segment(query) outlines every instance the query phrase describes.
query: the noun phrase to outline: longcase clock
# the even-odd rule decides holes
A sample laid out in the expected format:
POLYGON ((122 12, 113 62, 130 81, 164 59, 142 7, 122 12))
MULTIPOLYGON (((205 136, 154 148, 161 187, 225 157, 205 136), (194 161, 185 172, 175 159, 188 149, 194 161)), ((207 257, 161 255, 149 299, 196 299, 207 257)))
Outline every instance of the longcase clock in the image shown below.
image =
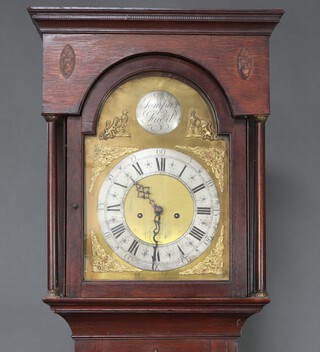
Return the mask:
POLYGON ((43 115, 48 123, 48 293, 44 300, 54 312, 62 316, 71 327, 76 352, 120 351, 159 352, 189 351, 236 352, 238 338, 245 320, 268 303, 265 272, 264 128, 269 112, 269 37, 283 14, 283 10, 205 11, 84 8, 29 8, 29 12, 43 40, 43 115))

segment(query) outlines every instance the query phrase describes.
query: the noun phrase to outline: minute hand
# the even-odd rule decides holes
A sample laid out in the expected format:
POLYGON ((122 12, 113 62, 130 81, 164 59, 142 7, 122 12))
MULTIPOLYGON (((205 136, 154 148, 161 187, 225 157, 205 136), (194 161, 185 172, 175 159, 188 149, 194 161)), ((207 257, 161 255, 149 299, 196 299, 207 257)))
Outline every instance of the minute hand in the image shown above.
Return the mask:
POLYGON ((152 270, 155 270, 155 264, 157 260, 159 261, 159 258, 157 258, 157 253, 158 244, 157 235, 159 234, 160 230, 160 224, 161 214, 163 210, 162 207, 158 206, 159 205, 153 204, 155 213, 154 220, 155 227, 153 231, 153 240, 155 244, 153 248, 154 248, 154 250, 152 258, 152 270))
POLYGON ((135 185, 137 191, 138 197, 139 198, 147 199, 154 210, 154 217, 153 221, 155 225, 155 227, 153 230, 153 240, 155 244, 154 247, 153 245, 154 251, 152 257, 152 270, 155 270, 155 264, 158 259, 159 262, 159 257, 157 254, 158 244, 157 235, 159 234, 160 230, 160 222, 161 216, 160 216, 163 211, 162 207, 156 204, 154 200, 150 198, 151 193, 150 191, 150 187, 144 186, 137 181, 133 181, 135 185))

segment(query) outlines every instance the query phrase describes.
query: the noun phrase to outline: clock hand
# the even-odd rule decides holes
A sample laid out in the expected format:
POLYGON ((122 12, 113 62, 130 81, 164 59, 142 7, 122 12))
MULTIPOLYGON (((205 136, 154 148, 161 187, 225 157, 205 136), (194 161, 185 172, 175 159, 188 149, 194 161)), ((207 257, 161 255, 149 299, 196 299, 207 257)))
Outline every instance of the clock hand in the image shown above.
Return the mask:
POLYGON ((155 214, 154 219, 155 229, 154 227, 153 234, 153 241, 155 242, 153 255, 152 258, 152 270, 155 270, 155 263, 157 259, 160 260, 157 257, 157 250, 159 241, 156 238, 160 231, 160 224, 161 214, 163 210, 163 208, 162 207, 155 204, 154 207, 155 214))
POLYGON ((153 240, 155 244, 153 248, 154 248, 154 251, 152 257, 152 270, 155 270, 155 264, 157 260, 157 258, 159 262, 159 258, 157 254, 158 245, 159 241, 158 242, 157 237, 160 231, 160 225, 161 213, 163 212, 163 208, 157 204, 154 200, 150 198, 151 193, 150 191, 150 187, 147 187, 142 185, 138 182, 137 181, 133 181, 136 187, 136 189, 138 193, 138 198, 147 199, 149 200, 149 204, 153 207, 154 211, 154 217, 153 221, 155 225, 155 227, 153 230, 153 240))
POLYGON ((153 200, 150 199, 150 187, 147 187, 140 184, 139 182, 135 181, 134 182, 135 186, 138 193, 138 198, 147 199, 149 199, 149 202, 153 200))
POLYGON ((147 199, 149 200, 149 204, 153 207, 155 214, 161 214, 163 210, 163 209, 161 206, 157 205, 155 201, 154 200, 150 198, 151 193, 150 191, 150 187, 141 185, 139 182, 135 181, 133 181, 136 187, 136 189, 138 193, 138 198, 147 199))

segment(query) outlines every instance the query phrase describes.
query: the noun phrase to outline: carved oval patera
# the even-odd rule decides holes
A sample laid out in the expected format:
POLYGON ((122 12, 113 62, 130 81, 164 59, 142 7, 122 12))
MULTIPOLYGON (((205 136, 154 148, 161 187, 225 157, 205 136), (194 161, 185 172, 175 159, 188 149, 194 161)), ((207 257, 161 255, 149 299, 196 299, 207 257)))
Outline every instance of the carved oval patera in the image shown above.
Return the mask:
POLYGON ((64 78, 67 79, 71 76, 74 70, 75 66, 76 58, 75 53, 71 45, 67 44, 62 51, 60 57, 60 71, 64 78))
POLYGON ((239 53, 237 61, 238 65, 238 71, 242 79, 245 80, 250 76, 253 64, 253 61, 251 56, 248 50, 244 46, 239 53))

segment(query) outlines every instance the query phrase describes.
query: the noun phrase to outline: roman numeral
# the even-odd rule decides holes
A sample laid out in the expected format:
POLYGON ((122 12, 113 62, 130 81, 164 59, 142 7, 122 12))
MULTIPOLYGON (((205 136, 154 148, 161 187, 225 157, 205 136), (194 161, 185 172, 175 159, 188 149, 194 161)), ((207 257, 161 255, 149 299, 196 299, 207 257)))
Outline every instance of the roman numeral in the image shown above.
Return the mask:
POLYGON ((138 241, 134 240, 133 241, 130 246, 128 250, 130 253, 136 255, 137 251, 138 251, 139 245, 138 241))
POLYGON ((200 241, 202 239, 205 234, 205 232, 195 226, 194 226, 190 232, 190 235, 194 237, 196 239, 200 241))
POLYGON ((201 184, 197 186, 192 189, 193 193, 195 193, 205 188, 205 185, 203 184, 201 184))
POLYGON ((158 157, 157 159, 156 157, 156 160, 158 171, 165 171, 165 165, 166 159, 164 158, 160 158, 160 162, 158 157))
POLYGON ((116 182, 114 182, 114 184, 124 188, 127 188, 127 186, 121 184, 116 182))
POLYGON ((117 205, 113 205, 107 206, 107 211, 120 211, 120 204, 115 204, 117 205))
POLYGON ((118 239, 125 231, 125 228, 123 224, 120 224, 116 226, 111 229, 112 234, 118 239))
POLYGON ((155 270, 156 264, 156 262, 160 262, 160 253, 159 249, 158 249, 155 247, 153 247, 152 265, 152 270, 155 270))
POLYGON ((138 162, 137 163, 132 165, 136 172, 140 175, 144 174, 143 173, 143 172, 138 162))
POLYGON ((197 214, 202 215, 211 215, 211 208, 207 207, 197 207, 197 214))
POLYGON ((180 178, 184 172, 186 168, 186 165, 185 165, 179 175, 180 178))
POLYGON ((184 257, 185 254, 179 245, 177 245, 180 252, 184 257))

